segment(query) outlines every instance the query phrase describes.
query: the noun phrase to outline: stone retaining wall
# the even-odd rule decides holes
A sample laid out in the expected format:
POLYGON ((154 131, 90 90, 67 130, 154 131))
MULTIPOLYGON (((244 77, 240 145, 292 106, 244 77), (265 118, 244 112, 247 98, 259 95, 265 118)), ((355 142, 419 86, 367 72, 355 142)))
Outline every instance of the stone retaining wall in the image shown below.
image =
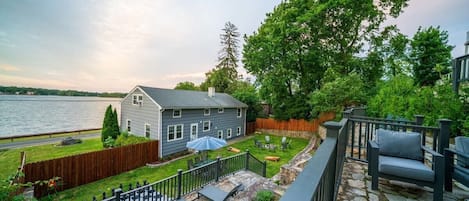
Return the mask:
POLYGON ((267 133, 277 136, 283 136, 296 138, 311 139, 312 137, 316 137, 317 135, 316 133, 307 131, 294 131, 280 130, 262 129, 256 129, 256 132, 260 132, 267 133))

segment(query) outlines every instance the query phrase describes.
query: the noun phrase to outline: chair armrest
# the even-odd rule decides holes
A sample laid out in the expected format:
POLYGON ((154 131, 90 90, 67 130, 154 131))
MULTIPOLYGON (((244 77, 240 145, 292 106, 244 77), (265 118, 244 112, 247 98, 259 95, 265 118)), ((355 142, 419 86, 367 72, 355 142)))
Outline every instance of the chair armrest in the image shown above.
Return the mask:
POLYGON ((456 156, 461 157, 469 159, 469 154, 466 154, 461 152, 454 149, 446 148, 445 151, 446 152, 449 154, 454 155, 458 155, 456 156))
POLYGON ((368 143, 367 157, 368 163, 368 174, 373 177, 377 177, 378 175, 379 154, 379 145, 374 141, 369 140, 368 143))
POLYGON ((439 153, 438 153, 432 149, 429 148, 425 146, 421 146, 421 149, 429 153, 434 157, 442 157, 443 159, 443 155, 439 153))
POLYGON ((375 141, 371 141, 370 139, 369 144, 369 145, 371 149, 375 149, 376 151, 376 149, 379 150, 379 146, 375 141))

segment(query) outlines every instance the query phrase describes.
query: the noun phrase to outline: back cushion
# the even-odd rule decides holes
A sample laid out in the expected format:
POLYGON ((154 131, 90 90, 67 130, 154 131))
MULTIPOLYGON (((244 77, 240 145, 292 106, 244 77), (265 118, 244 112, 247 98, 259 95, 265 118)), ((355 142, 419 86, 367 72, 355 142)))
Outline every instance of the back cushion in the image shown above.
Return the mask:
MULTIPOLYGON (((456 150, 463 153, 467 155, 469 155, 469 137, 465 137, 459 136, 455 138, 455 140, 456 150)), ((458 157, 458 165, 465 167, 469 167, 469 158, 458 157)))
POLYGON ((419 133, 411 132, 404 132, 394 131, 382 129, 377 129, 377 139, 379 145, 379 149, 380 155, 383 155, 396 157, 412 159, 417 160, 423 160, 423 153, 421 149, 421 136, 419 133))

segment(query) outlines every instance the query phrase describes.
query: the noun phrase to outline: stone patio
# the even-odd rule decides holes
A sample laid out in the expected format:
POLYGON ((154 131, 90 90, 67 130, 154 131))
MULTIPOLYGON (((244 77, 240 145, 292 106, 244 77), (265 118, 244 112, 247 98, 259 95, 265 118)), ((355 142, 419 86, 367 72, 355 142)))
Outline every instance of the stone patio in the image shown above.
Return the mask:
MULTIPOLYGON (((375 191, 371 189, 371 177, 367 175, 367 163, 360 162, 353 160, 347 159, 344 166, 341 185, 339 189, 339 194, 337 200, 342 201, 364 201, 368 200, 373 201, 412 201, 414 200, 431 201, 433 196, 432 189, 427 187, 422 187, 412 184, 379 178, 379 190, 375 191)), ((462 189, 455 185, 452 193, 448 192, 444 192, 444 200, 452 201, 455 200, 469 200, 469 191, 462 189)))

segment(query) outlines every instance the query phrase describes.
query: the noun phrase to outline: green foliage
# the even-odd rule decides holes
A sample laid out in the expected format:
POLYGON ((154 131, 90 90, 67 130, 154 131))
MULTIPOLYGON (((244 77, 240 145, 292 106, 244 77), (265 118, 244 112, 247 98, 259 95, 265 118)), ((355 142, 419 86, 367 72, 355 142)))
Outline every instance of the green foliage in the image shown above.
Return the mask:
POLYGON ((104 142, 104 144, 103 142, 104 147, 111 148, 109 147, 114 147, 116 143, 115 144, 116 140, 115 140, 110 136, 108 136, 104 142))
POLYGON ((222 49, 219 51, 218 62, 215 68, 206 73, 206 80, 200 84, 200 89, 203 91, 207 91, 208 87, 214 87, 217 92, 229 93, 230 94, 234 91, 236 83, 238 78, 238 73, 236 69, 238 66, 238 60, 239 37, 240 35, 238 31, 236 26, 230 22, 227 22, 222 30, 224 31, 220 36, 222 49))
POLYGON ((116 139, 120 133, 120 129, 118 123, 118 115, 116 109, 114 109, 112 115, 111 127, 112 131, 111 135, 113 139, 116 139))
POLYGON ((124 133, 120 135, 119 135, 115 141, 114 145, 117 147, 119 146, 123 146, 128 145, 141 143, 150 141, 148 138, 131 135, 125 135, 124 133))
POLYGON ((412 78, 404 75, 399 75, 383 83, 377 95, 368 102, 368 111, 372 116, 385 117, 389 115, 403 117, 407 119, 414 119, 414 115, 425 115, 424 124, 426 125, 437 126, 438 124, 437 120, 443 118, 452 119, 452 134, 455 135, 462 127, 460 118, 464 116, 462 112, 463 107, 462 103, 452 90, 449 82, 443 82, 434 86, 418 87, 414 86, 412 78))
POLYGON ((359 4, 354 1, 336 0, 314 1, 293 0, 283 2, 276 7, 273 12, 268 14, 265 20, 255 33, 245 38, 245 44, 243 48, 243 63, 248 72, 256 76, 256 80, 260 85, 260 94, 261 98, 271 104, 273 108, 274 116, 281 119, 296 118, 307 118, 311 117, 312 106, 307 103, 313 91, 320 89, 324 73, 327 69, 332 68, 340 76, 344 76, 350 73, 355 72, 359 74, 362 80, 368 80, 365 84, 370 89, 381 76, 382 70, 374 65, 381 64, 377 56, 371 59, 358 57, 363 48, 364 44, 369 43, 371 38, 378 33, 381 23, 389 16, 396 17, 406 5, 406 0, 361 1, 359 4))
POLYGON ((334 80, 330 82, 325 83, 321 89, 317 90, 312 93, 310 101, 313 108, 313 114, 317 114, 321 112, 338 112, 343 111, 344 108, 350 106, 356 106, 365 103, 366 97, 364 85, 358 74, 352 73, 351 75, 339 77, 334 80))
POLYGON ((185 82, 181 82, 177 83, 176 87, 173 89, 184 90, 189 90, 198 91, 201 89, 192 82, 186 81, 185 82))
POLYGON ((440 27, 432 27, 432 26, 426 29, 419 28, 417 32, 414 36, 411 42, 411 62, 413 66, 413 71, 416 84, 420 86, 432 86, 444 75, 450 72, 449 66, 451 65, 451 50, 454 48, 448 44, 448 32, 440 30, 440 27))
POLYGON ((272 191, 268 190, 261 190, 256 193, 256 198, 255 196, 254 201, 272 201, 274 198, 275 197, 272 191))
POLYGON ((411 106, 409 106, 409 100, 413 97, 416 90, 413 83, 413 79, 411 77, 404 75, 400 75, 393 77, 389 80, 382 83, 377 94, 369 100, 367 106, 368 106, 367 111, 371 116, 384 117, 388 115, 405 117, 409 119, 413 119, 413 113, 407 109, 411 106))
POLYGON ((258 95, 256 90, 254 86, 253 87, 250 83, 244 82, 240 82, 238 85, 237 89, 232 93, 233 97, 244 103, 248 105, 246 120, 249 122, 255 121, 258 114, 262 109, 258 95))
POLYGON ((105 115, 104 117, 102 129, 101 134, 101 139, 105 146, 106 147, 107 147, 104 142, 110 137, 114 139, 116 139, 119 134, 120 135, 117 114, 118 116, 116 109, 112 110, 112 105, 109 105, 106 109, 105 115))

